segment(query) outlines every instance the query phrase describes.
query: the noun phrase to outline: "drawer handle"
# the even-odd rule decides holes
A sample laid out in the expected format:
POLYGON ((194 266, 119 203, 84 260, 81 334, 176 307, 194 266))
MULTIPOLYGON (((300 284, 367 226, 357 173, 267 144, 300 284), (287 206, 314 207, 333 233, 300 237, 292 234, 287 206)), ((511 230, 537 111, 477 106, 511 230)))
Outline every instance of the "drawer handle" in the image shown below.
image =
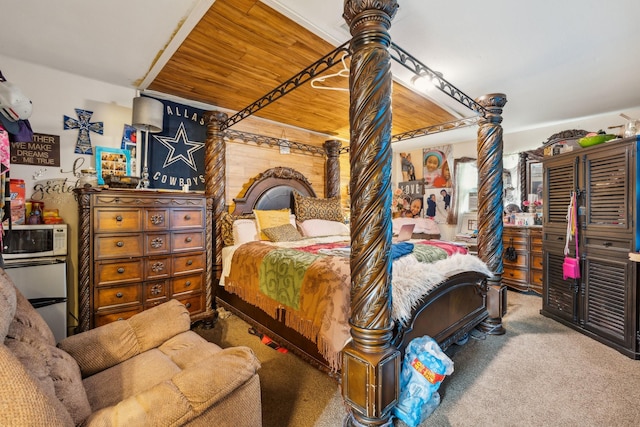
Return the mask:
POLYGON ((188 221, 189 220, 191 220, 191 215, 187 214, 184 216, 184 219, 188 221))
POLYGON ((123 267, 119 267, 117 270, 117 273, 121 274, 125 272, 125 269, 123 267))
POLYGON ((604 242, 603 245, 605 247, 610 247, 614 244, 610 242, 604 242))
POLYGON ((122 241, 118 241, 116 244, 117 247, 122 247, 124 246, 124 242, 122 241))
POLYGON ((116 320, 121 321, 125 319, 122 317, 120 317, 116 320))
POLYGON ((123 221, 123 217, 121 215, 117 215, 116 217, 116 221, 118 222, 122 222, 123 221))
POLYGON ((187 260, 186 264, 189 266, 193 264, 193 260, 189 259, 190 260, 187 260))
POLYGON ((163 239, 158 237, 153 239, 150 244, 155 249, 159 248, 163 246, 163 239))
POLYGON ((192 237, 189 237, 185 238, 185 241, 188 243, 192 242, 192 237))
POLYGON ((164 270, 164 263, 162 262, 156 262, 152 264, 152 271, 156 273, 161 271, 164 270))
POLYGON ((120 292, 118 292, 117 294, 116 292, 116 297, 118 298, 122 298, 123 296, 124 295, 120 292))
POLYGON ((191 308, 191 303, 189 302, 188 301, 185 305, 186 308, 191 308))
POLYGON ((186 281, 185 283, 185 287, 189 287, 191 284, 191 282, 190 281, 186 281))

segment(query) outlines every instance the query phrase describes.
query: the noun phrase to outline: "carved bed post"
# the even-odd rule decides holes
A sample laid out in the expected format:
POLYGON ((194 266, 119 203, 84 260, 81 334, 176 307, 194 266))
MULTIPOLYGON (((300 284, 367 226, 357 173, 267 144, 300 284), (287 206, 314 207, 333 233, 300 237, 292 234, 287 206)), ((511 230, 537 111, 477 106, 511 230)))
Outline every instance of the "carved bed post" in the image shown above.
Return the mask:
POLYGON ((337 140, 326 140, 323 145, 326 154, 325 171, 325 197, 329 198, 341 195, 340 194, 340 164, 339 160, 341 144, 341 141, 337 140))
POLYGON ((391 222, 391 98, 392 80, 388 48, 391 41, 388 31, 398 7, 397 2, 392 0, 363 1, 345 0, 343 17, 349 25, 352 36, 351 46, 352 54, 349 81, 350 88, 351 228, 351 335, 353 339, 343 350, 342 391, 345 401, 351 408, 345 424, 351 426, 388 426, 399 395, 400 353, 391 343, 394 325, 391 316, 391 260, 390 255, 392 231, 391 222))
POLYGON ((495 274, 488 279, 487 298, 487 306, 490 315, 478 328, 489 334, 505 334, 502 324, 502 314, 504 309, 502 297, 506 290, 502 284, 503 262, 503 148, 502 109, 507 102, 506 95, 497 93, 480 97, 477 102, 485 108, 487 112, 479 121, 477 149, 478 155, 478 217, 479 227, 477 243, 479 256, 495 274))
MULTIPOLYGON (((207 128, 207 137, 205 145, 205 194, 207 198, 207 222, 209 230, 206 245, 207 253, 212 255, 207 258, 208 263, 213 262, 213 278, 207 278, 213 282, 211 288, 215 287, 220 276, 222 261, 221 256, 222 246, 220 218, 225 209, 225 189, 226 163, 224 133, 221 126, 227 121, 227 114, 217 111, 210 111, 203 114, 207 128), (212 249, 215 244, 215 250, 212 249)), ((206 302, 215 308, 215 294, 210 301, 206 302)))

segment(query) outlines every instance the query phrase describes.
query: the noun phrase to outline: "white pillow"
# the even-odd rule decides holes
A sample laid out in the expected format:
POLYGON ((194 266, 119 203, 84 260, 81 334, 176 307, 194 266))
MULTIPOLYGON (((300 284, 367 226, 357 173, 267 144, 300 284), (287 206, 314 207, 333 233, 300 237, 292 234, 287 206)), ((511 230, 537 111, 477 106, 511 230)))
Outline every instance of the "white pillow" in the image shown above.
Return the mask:
POLYGON ((238 245, 249 242, 259 240, 258 229, 255 220, 251 219, 238 219, 233 222, 232 229, 234 245, 238 245))
POLYGON ((299 227, 304 237, 313 237, 333 235, 350 235, 350 227, 341 222, 319 219, 309 219, 299 223, 299 227))
MULTIPOLYGON (((249 242, 259 240, 258 230, 256 221, 252 219, 238 219, 233 222, 232 229, 233 239, 234 245, 238 245, 249 242)), ((289 218, 291 223, 295 227, 297 227, 295 214, 291 214, 289 218)))

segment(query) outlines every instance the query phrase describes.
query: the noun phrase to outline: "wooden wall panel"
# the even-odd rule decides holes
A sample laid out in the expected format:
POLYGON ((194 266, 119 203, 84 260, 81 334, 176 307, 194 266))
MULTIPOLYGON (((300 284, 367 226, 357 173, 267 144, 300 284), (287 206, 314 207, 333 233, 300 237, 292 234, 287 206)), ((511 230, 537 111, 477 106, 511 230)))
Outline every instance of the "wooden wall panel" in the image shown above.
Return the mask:
POLYGON ((318 197, 324 197, 324 177, 325 157, 320 155, 313 155, 298 153, 292 150, 290 154, 280 154, 278 147, 258 146, 252 143, 244 143, 228 142, 226 146, 226 191, 225 200, 228 205, 233 204, 233 198, 238 196, 247 182, 256 175, 270 168, 281 166, 293 168, 307 177, 311 183, 318 197))

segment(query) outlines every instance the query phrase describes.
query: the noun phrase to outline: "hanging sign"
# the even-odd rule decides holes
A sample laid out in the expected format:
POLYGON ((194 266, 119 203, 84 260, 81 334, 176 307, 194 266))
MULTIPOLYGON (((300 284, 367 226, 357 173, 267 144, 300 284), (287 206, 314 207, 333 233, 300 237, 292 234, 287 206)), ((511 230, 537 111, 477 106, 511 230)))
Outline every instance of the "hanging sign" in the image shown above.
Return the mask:
POLYGON ((55 167, 60 166, 60 136, 44 134, 34 133, 32 142, 11 142, 11 164, 35 165, 44 167, 49 166, 55 167))
POLYGON ((204 159, 206 135, 206 127, 204 123, 204 110, 199 109, 165 100, 160 100, 164 105, 163 132, 149 134, 149 162, 150 188, 180 190, 187 186, 191 190, 204 190, 204 159))

